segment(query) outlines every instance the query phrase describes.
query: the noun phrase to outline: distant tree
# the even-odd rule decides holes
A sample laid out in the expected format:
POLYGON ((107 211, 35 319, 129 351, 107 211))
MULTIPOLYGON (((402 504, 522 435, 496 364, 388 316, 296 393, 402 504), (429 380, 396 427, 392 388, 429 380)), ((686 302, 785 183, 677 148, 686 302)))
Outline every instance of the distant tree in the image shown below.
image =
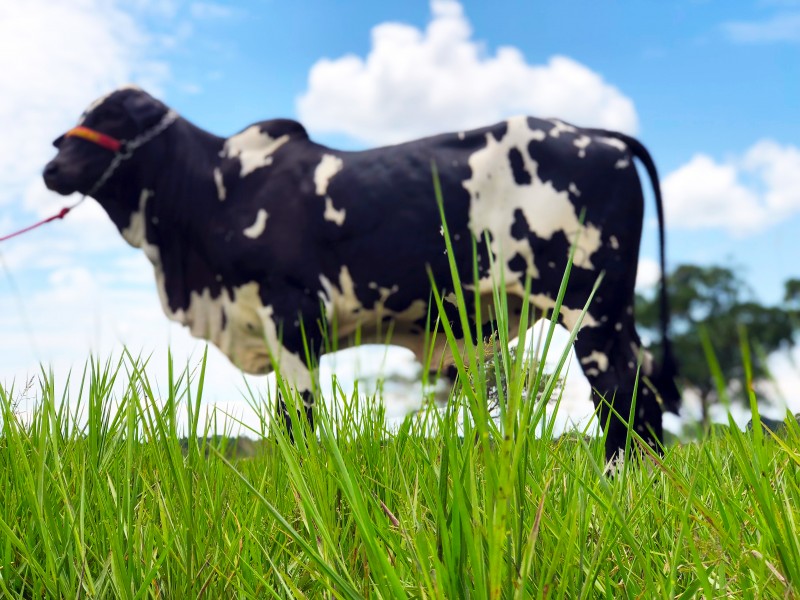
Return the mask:
MULTIPOLYGON (((788 348, 795 344, 794 333, 799 324, 791 304, 800 305, 800 279, 787 282, 783 306, 764 306, 758 303, 748 285, 730 268, 717 266, 681 265, 667 276, 672 319, 671 336, 674 352, 679 364, 681 384, 696 389, 702 402, 704 426, 709 424, 709 405, 716 400, 716 385, 710 371, 701 341, 701 331, 705 331, 713 347, 723 375, 729 383, 736 380, 741 382, 740 390, 745 390, 743 358, 740 347, 740 328, 744 326, 751 346, 758 351, 750 353, 754 379, 763 379, 767 374, 764 357, 781 348, 788 348)), ((637 295, 637 321, 647 328, 655 330, 658 324, 658 299, 637 295)), ((660 353, 660 339, 654 346, 655 352, 660 353)))
POLYGON ((785 282, 784 302, 789 309, 797 316, 797 313, 800 312, 800 279, 790 279, 785 282))

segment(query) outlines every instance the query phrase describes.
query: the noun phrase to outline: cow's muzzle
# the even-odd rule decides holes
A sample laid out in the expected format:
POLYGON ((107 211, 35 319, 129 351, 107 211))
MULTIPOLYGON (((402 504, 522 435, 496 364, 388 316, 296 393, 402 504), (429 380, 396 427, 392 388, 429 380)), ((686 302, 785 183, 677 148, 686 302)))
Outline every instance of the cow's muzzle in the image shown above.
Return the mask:
POLYGON ((77 191, 77 182, 75 177, 67 173, 60 161, 57 158, 50 161, 45 167, 43 173, 43 177, 46 187, 50 190, 62 195, 68 195, 77 191))

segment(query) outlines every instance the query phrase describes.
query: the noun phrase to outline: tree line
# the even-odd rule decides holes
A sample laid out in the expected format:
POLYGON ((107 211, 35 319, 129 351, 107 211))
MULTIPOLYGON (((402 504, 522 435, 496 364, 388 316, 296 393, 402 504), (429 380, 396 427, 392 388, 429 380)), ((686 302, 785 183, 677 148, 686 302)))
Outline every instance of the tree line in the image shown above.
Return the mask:
MULTIPOLYGON (((677 266, 667 277, 671 314, 671 342, 680 368, 679 385, 697 391, 702 404, 704 426, 709 424, 709 405, 719 400, 717 378, 711 365, 718 364, 718 372, 728 384, 726 391, 732 400, 747 400, 748 383, 769 379, 767 357, 777 351, 790 350, 797 342, 797 333, 800 328, 800 278, 785 281, 782 301, 775 305, 765 305, 758 301, 751 287, 731 267, 686 265, 677 266)), ((636 294, 637 321, 644 329, 656 332, 659 321, 659 310, 657 294, 636 294)), ((653 353, 660 356, 662 341, 656 338, 651 346, 653 353)))

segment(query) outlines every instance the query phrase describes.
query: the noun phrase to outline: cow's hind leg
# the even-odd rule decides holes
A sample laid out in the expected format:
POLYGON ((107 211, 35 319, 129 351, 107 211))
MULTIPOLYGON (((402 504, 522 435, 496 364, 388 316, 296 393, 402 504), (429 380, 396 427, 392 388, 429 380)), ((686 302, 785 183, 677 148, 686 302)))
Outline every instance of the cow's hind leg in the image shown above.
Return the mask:
POLYGON ((655 396, 639 375, 650 375, 650 359, 643 351, 631 317, 618 322, 608 322, 609 326, 587 327, 581 330, 576 340, 575 348, 582 367, 592 387, 592 398, 596 408, 598 417, 606 435, 606 459, 611 460, 620 455, 625 448, 628 435, 628 424, 651 447, 658 453, 662 439, 662 411, 655 396))

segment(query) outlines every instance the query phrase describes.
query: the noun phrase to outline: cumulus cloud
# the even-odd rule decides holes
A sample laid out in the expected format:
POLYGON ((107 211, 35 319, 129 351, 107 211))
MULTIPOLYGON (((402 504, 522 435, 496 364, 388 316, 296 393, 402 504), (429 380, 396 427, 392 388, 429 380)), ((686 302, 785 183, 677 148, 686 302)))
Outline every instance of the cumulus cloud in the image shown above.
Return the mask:
MULTIPOLYGON (((171 18, 177 9, 173 2, 138 0, 128 3, 103 0, 0 2, 0 131, 0 235, 56 211, 72 201, 48 192, 41 181, 40 170, 55 152, 49 143, 61 132, 72 126, 90 101, 123 83, 135 82, 158 93, 169 78, 169 66, 155 51, 153 30, 144 24, 148 17, 171 18)), ((199 344, 180 332, 172 334, 161 312, 150 268, 142 255, 138 268, 127 262, 133 253, 121 240, 112 223, 95 202, 89 200, 63 220, 1 246, 0 288, 0 382, 21 381, 38 374, 40 362, 53 368, 63 381, 70 368, 80 368, 90 352, 119 354, 123 342, 134 348, 150 348, 163 354, 172 338, 180 360, 196 354, 199 344), (146 286, 133 283, 144 279, 143 272, 149 273, 146 286)), ((167 362, 159 355, 159 367, 167 362)))
POLYGON ((365 58, 353 55, 318 61, 310 71, 307 91, 297 100, 297 111, 303 123, 313 131, 343 133, 367 143, 390 143, 438 132, 480 126, 513 114, 525 113, 545 117, 557 117, 582 125, 604 127, 635 134, 639 123, 633 102, 591 69, 565 56, 552 56, 546 64, 530 64, 516 47, 502 46, 493 54, 487 53, 483 44, 473 38, 471 28, 460 4, 454 0, 431 0, 432 19, 424 31, 406 24, 389 22, 372 28, 372 48, 365 58))
POLYGON ((14 198, 35 178, 52 151, 49 144, 59 132, 72 125, 86 105, 96 97, 125 82, 136 81, 155 89, 164 81, 168 70, 165 63, 149 55, 148 46, 149 36, 131 15, 120 8, 117 3, 100 0, 67 0, 55 3, 47 0, 27 0, 23 2, 3 2, 0 8, 0 108, 0 204, 14 198))
MULTIPOLYGON (((76 393, 84 363, 92 355, 103 360, 120 357, 126 345, 134 355, 150 357, 148 373, 154 384, 163 388, 167 379, 167 353, 171 351, 177 370, 196 369, 207 345, 164 317, 155 288, 152 268, 142 253, 129 249, 98 204, 89 199, 64 220, 0 246, 0 385, 22 388, 30 379, 40 376, 40 364, 55 374, 59 397, 69 372, 73 373, 71 391, 76 393)), ((33 0, 0 3, 0 131, 0 235, 51 214, 78 198, 64 198, 45 190, 39 171, 55 152, 49 142, 74 123, 90 101, 123 83, 135 82, 158 94, 169 79, 169 66, 160 53, 188 35, 187 24, 176 21, 181 9, 175 2, 136 0, 126 3, 109 0, 33 0), (156 33, 146 24, 147 16, 158 20, 164 32, 156 33), (176 25, 171 36, 169 23, 176 25)), ((242 413, 245 382, 259 395, 274 385, 274 379, 242 375, 214 346, 209 348, 204 397, 235 414, 242 413)), ((240 15, 214 3, 194 3, 187 10, 194 19, 240 15)), ((352 387, 352 375, 342 371, 343 358, 336 369, 346 392, 352 387)), ((331 380, 328 358, 323 363, 322 381, 331 380)), ((397 364, 396 348, 386 364, 397 364)))
POLYGON ((800 42, 800 12, 787 12, 775 15, 765 20, 749 22, 742 21, 723 23, 722 28, 724 33, 730 40, 739 43, 796 43, 800 42))
MULTIPOLYGON (((136 355, 151 356, 151 373, 162 386, 166 380, 167 351, 171 350, 176 362, 176 369, 183 369, 187 364, 196 368, 206 344, 191 337, 185 329, 166 320, 161 309, 152 276, 152 269, 142 255, 138 261, 124 260, 114 264, 121 267, 116 274, 110 269, 102 270, 71 264, 50 269, 46 276, 47 286, 39 290, 26 292, 21 306, 13 302, 12 293, 0 295, 0 329, 3 333, 3 343, 0 349, 0 383, 20 382, 38 374, 40 362, 54 370, 63 386, 66 372, 80 370, 91 353, 105 360, 112 356, 119 357, 125 344, 136 355), (146 274, 150 277, 147 285, 136 285, 146 274)), ((215 400, 242 400, 232 383, 242 382, 242 375, 213 347, 210 351, 209 387, 215 400)), ((254 378, 255 385, 264 378, 254 378)))
POLYGON ((791 145, 783 145, 771 140, 760 140, 743 154, 720 162, 704 154, 697 154, 687 163, 665 177, 662 183, 667 222, 670 227, 691 229, 706 228, 718 228, 737 235, 745 235, 755 233, 800 211, 800 149, 791 145))

